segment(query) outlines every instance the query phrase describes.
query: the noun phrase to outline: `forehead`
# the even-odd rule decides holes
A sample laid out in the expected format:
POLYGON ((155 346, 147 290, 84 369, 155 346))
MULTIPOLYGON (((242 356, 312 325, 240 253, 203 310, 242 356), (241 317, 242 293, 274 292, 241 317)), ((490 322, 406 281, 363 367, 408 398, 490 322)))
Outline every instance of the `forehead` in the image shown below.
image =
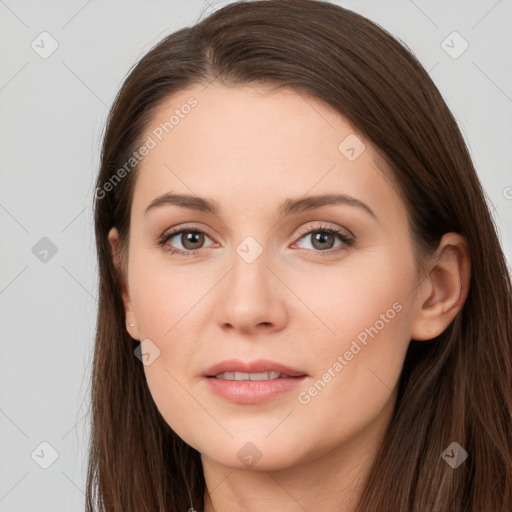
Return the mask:
POLYGON ((205 153, 217 159, 227 159, 255 157, 297 159, 318 149, 325 153, 329 145, 335 155, 339 149, 333 143, 342 135, 356 132, 348 121, 324 103, 314 97, 300 93, 288 87, 272 90, 268 87, 252 85, 228 87, 213 83, 206 87, 200 86, 181 91, 164 101, 157 111, 147 132, 154 132, 158 142, 167 142, 174 145, 174 150, 179 152, 183 141, 193 135, 199 151, 189 152, 188 159, 193 159, 205 153), (226 148, 231 150, 229 155, 224 154, 226 148), (303 144, 306 138, 310 144, 303 144))
POLYGON ((139 164, 133 209, 142 208, 154 197, 170 190, 185 193, 218 198, 219 203, 246 194, 253 206, 258 203, 273 202, 275 198, 296 197, 311 193, 339 192, 352 194, 369 202, 381 202, 396 199, 396 192, 392 190, 391 173, 384 160, 369 142, 343 116, 320 100, 287 87, 276 90, 260 86, 226 87, 214 83, 206 87, 202 85, 182 90, 165 100, 156 111, 143 138, 152 146, 139 164))

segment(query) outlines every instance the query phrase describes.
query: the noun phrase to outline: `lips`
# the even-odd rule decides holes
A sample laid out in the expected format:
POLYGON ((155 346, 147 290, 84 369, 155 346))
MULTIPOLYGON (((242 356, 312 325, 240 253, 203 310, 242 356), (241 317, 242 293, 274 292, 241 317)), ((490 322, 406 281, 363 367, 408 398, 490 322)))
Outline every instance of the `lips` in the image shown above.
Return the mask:
POLYGON ((218 363, 208 368, 201 375, 204 377, 214 377, 219 374, 227 372, 256 373, 261 373, 273 371, 291 377, 295 377, 308 376, 305 372, 295 368, 290 367, 274 361, 263 359, 256 360, 251 362, 245 362, 235 359, 230 359, 218 363))

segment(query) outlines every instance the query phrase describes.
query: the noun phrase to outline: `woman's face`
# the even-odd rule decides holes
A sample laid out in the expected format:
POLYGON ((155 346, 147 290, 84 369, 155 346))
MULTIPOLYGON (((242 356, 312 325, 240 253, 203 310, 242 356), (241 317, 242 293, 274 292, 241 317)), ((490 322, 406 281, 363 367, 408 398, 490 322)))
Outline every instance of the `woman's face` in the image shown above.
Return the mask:
MULTIPOLYGON (((142 341, 145 376, 157 407, 174 432, 211 461, 233 468, 277 469, 312 461, 332 451, 360 450, 361 457, 372 448, 372 440, 388 426, 395 401, 397 386, 418 305, 418 277, 405 207, 392 185, 390 171, 367 139, 358 133, 342 116, 316 99, 285 89, 270 93, 258 87, 229 88, 214 84, 182 91, 163 103, 146 134, 132 203, 127 283, 129 292, 124 295, 129 334, 142 341), (204 376, 213 365, 234 359, 246 364, 262 359, 272 362, 253 369, 260 373, 278 363, 296 371, 304 377, 269 379, 259 383, 241 382, 204 376), (164 194, 187 196, 186 201, 158 200, 164 194), (171 230, 186 231, 166 237, 171 230), (217 210, 206 209, 206 201, 217 210)), ((235 364, 234 370, 252 369, 235 364)))

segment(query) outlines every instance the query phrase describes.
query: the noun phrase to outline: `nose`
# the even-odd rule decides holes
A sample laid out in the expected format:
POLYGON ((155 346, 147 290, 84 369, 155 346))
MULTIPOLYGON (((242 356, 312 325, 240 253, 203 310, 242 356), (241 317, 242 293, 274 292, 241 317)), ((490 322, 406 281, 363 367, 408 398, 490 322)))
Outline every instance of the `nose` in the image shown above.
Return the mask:
POLYGON ((235 330, 246 334, 260 331, 268 333, 281 330, 287 321, 286 294, 286 288, 277 276, 265 251, 250 263, 236 253, 232 259, 232 268, 224 279, 218 292, 217 322, 224 330, 235 330))

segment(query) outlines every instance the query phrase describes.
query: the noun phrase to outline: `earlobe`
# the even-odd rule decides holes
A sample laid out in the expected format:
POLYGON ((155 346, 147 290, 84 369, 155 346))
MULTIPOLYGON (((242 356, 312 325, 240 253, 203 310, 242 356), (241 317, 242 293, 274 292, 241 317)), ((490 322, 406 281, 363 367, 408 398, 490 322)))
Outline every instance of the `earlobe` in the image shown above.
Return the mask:
POLYGON ((462 308, 467 297, 469 288, 471 268, 469 249, 466 239, 457 233, 447 233, 442 238, 435 256, 434 256, 425 286, 421 287, 418 296, 418 309, 415 313, 411 326, 411 339, 418 340, 428 340, 439 336, 449 325, 462 308))
POLYGON ((121 281, 121 290, 120 290, 124 306, 127 332, 134 339, 139 340, 140 338, 134 313, 132 307, 132 305, 128 287, 126 281, 126 276, 122 275, 121 257, 119 247, 119 234, 117 229, 114 227, 109 230, 108 239, 111 250, 111 254, 114 266, 122 276, 121 281))
POLYGON ((138 328, 136 322, 134 318, 133 312, 129 311, 131 312, 127 312, 126 317, 126 328, 128 333, 132 338, 136 340, 140 340, 140 337, 138 328), (129 322, 129 318, 133 318, 133 320, 129 322))

